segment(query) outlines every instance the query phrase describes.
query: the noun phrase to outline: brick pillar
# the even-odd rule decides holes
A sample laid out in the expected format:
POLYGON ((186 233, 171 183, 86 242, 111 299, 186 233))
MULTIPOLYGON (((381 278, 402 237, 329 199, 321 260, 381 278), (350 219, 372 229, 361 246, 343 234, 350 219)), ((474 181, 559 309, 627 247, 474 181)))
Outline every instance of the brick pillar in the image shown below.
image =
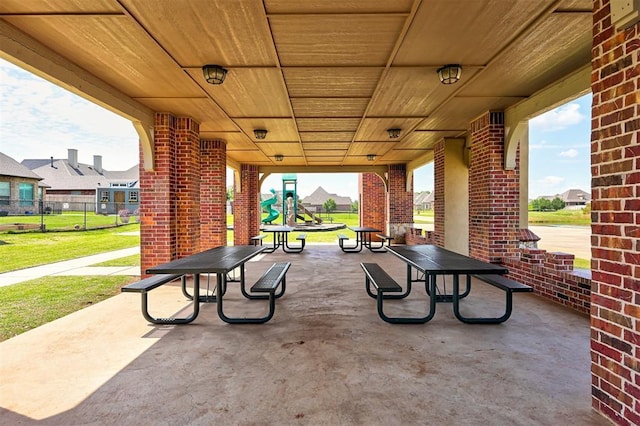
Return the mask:
POLYGON ((488 112, 471 123, 471 163, 469 171, 469 253, 471 257, 492 262, 498 262, 505 257, 516 257, 519 243, 519 173, 518 158, 514 170, 503 169, 504 145, 504 114, 500 112, 488 112))
POLYGON ((388 234, 394 238, 394 242, 399 243, 405 243, 406 239, 406 234, 413 225, 413 189, 406 190, 406 164, 389 165, 388 180, 387 214, 388 222, 388 234))
MULTIPOLYGON (((359 225, 365 227, 372 227, 381 229, 386 233, 386 191, 383 180, 376 173, 363 173, 359 175, 359 191, 360 195, 359 206, 359 225)), ((372 240, 378 240, 376 236, 372 236, 372 240)))
POLYGON ((592 273, 591 314, 592 404, 595 409, 615 423, 621 425, 640 424, 640 212, 640 40, 640 23, 619 30, 612 24, 609 0, 595 0, 593 9, 592 90, 593 94, 591 148, 592 170, 592 273))
POLYGON ((146 275, 143 271, 152 266, 167 262, 175 258, 177 253, 176 212, 176 205, 171 199, 176 190, 177 184, 175 168, 176 138, 176 118, 169 114, 163 113, 155 115, 154 136, 154 170, 145 170, 143 166, 142 149, 140 151, 140 187, 141 198, 140 203, 141 233, 141 275, 146 275))
POLYGON ((261 210, 259 205, 260 201, 259 186, 259 175, 257 166, 252 165, 242 164, 240 172, 240 182, 235 182, 234 209, 234 245, 249 245, 251 237, 257 235, 260 229, 260 222, 261 210))
POLYGON ((226 144, 219 140, 200 140, 200 210, 201 250, 223 245, 227 245, 226 206, 226 144))
POLYGON ((200 251, 200 173, 199 124, 189 118, 181 117, 177 119, 176 140, 176 156, 175 160, 177 185, 175 194, 176 202, 177 250, 177 256, 182 257, 190 255, 200 251))

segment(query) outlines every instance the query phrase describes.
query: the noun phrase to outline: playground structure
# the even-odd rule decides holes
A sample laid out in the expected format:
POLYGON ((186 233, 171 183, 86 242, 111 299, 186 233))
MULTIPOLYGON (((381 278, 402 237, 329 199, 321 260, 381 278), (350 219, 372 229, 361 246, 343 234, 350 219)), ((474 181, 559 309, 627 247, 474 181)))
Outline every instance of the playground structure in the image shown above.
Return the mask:
POLYGON ((273 195, 273 197, 263 200, 260 204, 262 211, 266 211, 268 214, 268 216, 262 219, 262 223, 271 223, 279 217, 280 213, 274 206, 278 201, 278 198, 275 190, 271 189, 270 191, 273 195))
MULTIPOLYGON (((319 225, 323 223, 322 219, 306 208, 300 202, 297 195, 297 178, 295 174, 286 174, 283 176, 282 205, 282 224, 293 227, 297 226, 297 220, 303 221, 305 225, 319 225), (307 215, 311 220, 306 219, 307 215)), ((273 188, 269 190, 273 196, 260 202, 261 211, 269 214, 260 221, 265 224, 271 224, 279 218, 281 212, 274 206, 280 201, 276 192, 273 188)))
POLYGON ((318 217, 307 209, 299 202, 297 194, 297 178, 296 174, 285 174, 283 177, 283 225, 295 227, 298 218, 306 223, 315 224, 322 224, 322 219, 318 217), (305 220, 305 215, 311 217, 311 221, 305 220))

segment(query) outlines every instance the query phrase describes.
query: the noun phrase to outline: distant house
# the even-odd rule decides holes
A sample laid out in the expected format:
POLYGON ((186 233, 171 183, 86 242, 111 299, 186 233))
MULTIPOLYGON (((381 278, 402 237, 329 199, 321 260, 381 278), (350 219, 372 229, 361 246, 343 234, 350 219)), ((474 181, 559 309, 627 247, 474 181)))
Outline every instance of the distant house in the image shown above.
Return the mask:
POLYGON ((34 213, 38 212, 38 200, 44 197, 46 190, 46 185, 41 182, 44 179, 12 158, 0 152, 0 213, 4 215, 10 214, 10 215, 34 213))
POLYGON ((433 203, 435 198, 434 191, 430 192, 424 191, 426 192, 414 193, 414 210, 433 210, 433 203))
POLYGON ((565 202, 565 209, 580 209, 585 207, 591 200, 591 195, 588 193, 579 189, 569 189, 561 194, 557 194, 552 196, 545 196, 544 198, 551 200, 558 198, 565 202))
POLYGON ((332 199, 336 202, 336 211, 350 211, 351 209, 352 201, 350 197, 341 196, 329 193, 321 187, 318 187, 312 194, 306 197, 301 200, 302 204, 310 211, 316 213, 324 212, 324 204, 328 199, 332 199))
POLYGON ((43 178, 43 183, 47 185, 47 202, 63 203, 68 208, 74 209, 71 204, 89 203, 94 204, 98 203, 96 212, 103 212, 99 206, 104 204, 104 213, 115 213, 114 209, 128 208, 133 211, 139 203, 139 170, 137 165, 125 171, 107 171, 102 168, 102 156, 94 155, 92 165, 78 163, 78 153, 76 149, 68 149, 68 159, 24 159, 21 164, 43 178))

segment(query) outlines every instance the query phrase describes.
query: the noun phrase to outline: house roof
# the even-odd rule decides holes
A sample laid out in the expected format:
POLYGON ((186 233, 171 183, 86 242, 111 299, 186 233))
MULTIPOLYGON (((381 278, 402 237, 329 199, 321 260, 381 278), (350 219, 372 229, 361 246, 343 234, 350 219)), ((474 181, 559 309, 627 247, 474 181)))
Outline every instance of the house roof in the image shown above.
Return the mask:
POLYGON ((4 176, 13 177, 20 177, 24 178, 35 179, 39 181, 43 180, 43 178, 37 174, 27 167, 26 167, 12 158, 3 153, 0 152, 0 175, 4 176))
POLYGON ((433 191, 428 193, 426 192, 414 193, 414 204, 418 204, 431 203, 435 200, 434 192, 433 191))
POLYGON ((589 193, 579 189, 570 189, 562 193, 550 196, 545 196, 544 198, 551 200, 555 199, 557 197, 566 203, 570 203, 591 202, 591 196, 589 193))
POLYGON ((335 194, 329 193, 321 187, 318 187, 312 194, 302 199, 302 203, 309 205, 321 205, 325 203, 329 198, 333 199, 337 205, 351 205, 352 201, 350 197, 346 197, 335 194))
POLYGON ((50 186, 51 190, 94 190, 98 187, 108 187, 113 183, 133 185, 137 187, 139 179, 139 170, 137 165, 125 171, 110 171, 104 170, 100 173, 95 170, 93 166, 87 164, 79 163, 76 169, 70 166, 68 159, 50 159, 46 160, 38 159, 26 159, 21 163, 33 172, 42 177, 44 183, 50 186))

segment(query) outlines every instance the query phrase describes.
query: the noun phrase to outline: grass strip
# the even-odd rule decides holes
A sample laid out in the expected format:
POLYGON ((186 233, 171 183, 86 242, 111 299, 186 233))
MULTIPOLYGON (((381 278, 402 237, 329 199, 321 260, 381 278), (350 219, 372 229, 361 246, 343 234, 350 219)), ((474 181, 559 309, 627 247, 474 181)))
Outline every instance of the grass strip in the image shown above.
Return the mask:
POLYGON ((120 293, 121 287, 136 280, 136 276, 57 276, 37 279, 0 288, 0 342, 99 302, 120 293))

